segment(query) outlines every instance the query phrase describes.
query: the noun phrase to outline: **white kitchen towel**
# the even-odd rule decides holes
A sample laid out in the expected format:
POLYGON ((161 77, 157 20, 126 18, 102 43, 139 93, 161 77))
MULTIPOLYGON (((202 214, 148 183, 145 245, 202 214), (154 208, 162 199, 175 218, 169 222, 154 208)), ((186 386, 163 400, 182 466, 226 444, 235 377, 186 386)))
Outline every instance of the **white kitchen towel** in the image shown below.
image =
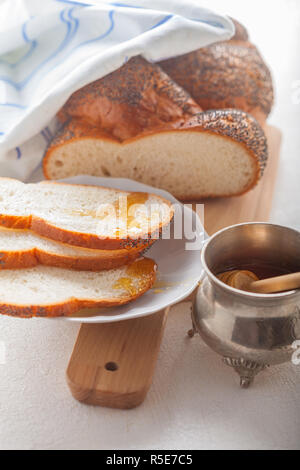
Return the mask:
POLYGON ((42 156, 55 128, 55 115, 71 94, 81 87, 117 69, 131 57, 141 54, 149 61, 156 61, 172 56, 179 55, 220 40, 229 39, 234 33, 234 27, 231 20, 201 7, 199 0, 127 0, 118 2, 103 0, 78 1, 62 0, 1 0, 0 5, 0 175, 27 180, 35 169, 41 164, 42 156))

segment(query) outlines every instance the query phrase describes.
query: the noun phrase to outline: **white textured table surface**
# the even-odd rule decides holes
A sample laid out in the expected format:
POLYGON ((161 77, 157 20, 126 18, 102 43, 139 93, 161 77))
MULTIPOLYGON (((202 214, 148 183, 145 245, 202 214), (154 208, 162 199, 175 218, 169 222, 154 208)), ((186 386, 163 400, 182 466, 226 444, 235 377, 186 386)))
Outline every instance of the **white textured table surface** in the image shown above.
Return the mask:
MULTIPOLYGON (((232 448, 239 449, 300 449, 300 366, 289 364, 272 368, 259 376, 253 388, 245 391, 239 389, 237 376, 211 351, 196 337, 189 341, 185 335, 190 326, 189 305, 183 304, 172 309, 168 321, 152 387, 144 404, 135 410, 125 411, 89 407, 72 400, 65 381, 65 371, 79 326, 67 323, 40 319, 24 320, 0 318, 0 341, 6 345, 6 364, 0 364, 0 449, 139 449, 143 448, 198 449, 232 448)), ((276 106, 269 122, 281 128, 284 134, 279 174, 271 220, 300 229, 300 61, 300 2, 296 0, 254 0, 247 2, 236 0, 202 0, 202 4, 234 16, 248 26, 253 41, 258 44, 273 71, 277 92, 276 106)))

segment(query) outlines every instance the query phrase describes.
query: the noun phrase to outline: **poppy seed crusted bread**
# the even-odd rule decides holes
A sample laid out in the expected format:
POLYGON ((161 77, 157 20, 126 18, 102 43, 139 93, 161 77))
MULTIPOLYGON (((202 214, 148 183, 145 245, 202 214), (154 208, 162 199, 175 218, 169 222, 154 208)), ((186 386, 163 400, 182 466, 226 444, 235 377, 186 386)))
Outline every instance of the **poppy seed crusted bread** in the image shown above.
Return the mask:
POLYGON ((160 63, 161 67, 179 84, 187 90, 195 100, 204 110, 211 109, 233 108, 240 109, 252 114, 259 122, 264 122, 271 110, 273 102, 273 89, 271 75, 269 70, 255 46, 248 42, 231 40, 231 41, 217 43, 182 56, 164 61, 160 63))
POLYGON ((159 63, 163 70, 188 92, 204 110, 213 109, 234 108, 243 110, 253 115, 260 123, 264 123, 272 108, 274 96, 271 73, 258 50, 249 40, 247 30, 236 20, 232 19, 235 25, 235 34, 231 40, 219 42, 183 55, 165 60, 159 63))
POLYGON ((188 93, 167 77, 156 64, 150 64, 140 57, 135 57, 108 77, 101 79, 73 94, 58 115, 63 124, 46 151, 43 163, 44 176, 49 179, 57 179, 82 174, 101 176, 126 177, 170 191, 177 198, 187 200, 204 197, 232 196, 244 193, 253 187, 261 176, 267 157, 267 146, 263 130, 255 119, 242 111, 231 109, 213 112, 202 112, 201 108, 192 100, 188 93))
POLYGON ((179 86, 155 64, 151 64, 140 56, 133 58, 116 71, 94 82, 75 92, 58 113, 59 120, 64 123, 71 119, 83 121, 87 125, 97 128, 110 137, 122 141, 135 137, 144 132, 164 128, 176 128, 191 116, 201 111, 201 109, 184 89, 179 86))

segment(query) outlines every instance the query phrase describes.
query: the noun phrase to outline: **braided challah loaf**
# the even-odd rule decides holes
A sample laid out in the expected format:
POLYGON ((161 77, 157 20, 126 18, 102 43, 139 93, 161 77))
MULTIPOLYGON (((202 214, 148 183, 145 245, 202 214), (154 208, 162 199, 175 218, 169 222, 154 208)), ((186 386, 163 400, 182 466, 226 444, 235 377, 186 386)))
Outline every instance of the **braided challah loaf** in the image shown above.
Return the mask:
POLYGON ((101 176, 128 177, 169 191, 179 198, 188 200, 197 199, 201 197, 229 196, 243 193, 254 186, 262 174, 267 158, 267 150, 266 139, 261 128, 255 119, 242 111, 231 109, 204 113, 189 94, 169 78, 158 65, 151 64, 139 56, 132 59, 118 70, 74 93, 58 115, 63 126, 47 149, 43 164, 45 176, 50 179, 56 179, 82 174, 101 176))

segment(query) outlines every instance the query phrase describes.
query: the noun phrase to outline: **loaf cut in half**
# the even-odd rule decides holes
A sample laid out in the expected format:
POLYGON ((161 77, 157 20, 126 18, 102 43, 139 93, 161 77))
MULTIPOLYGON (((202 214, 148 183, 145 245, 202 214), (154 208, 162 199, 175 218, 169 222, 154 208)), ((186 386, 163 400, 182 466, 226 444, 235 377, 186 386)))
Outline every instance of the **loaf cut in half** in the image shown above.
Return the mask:
POLYGON ((145 133, 131 139, 120 141, 110 136, 104 136, 102 130, 75 119, 68 121, 51 143, 44 159, 44 175, 50 179, 58 179, 83 174, 98 176, 127 177, 169 191, 180 200, 197 200, 204 197, 232 196, 242 194, 254 187, 263 173, 268 154, 266 137, 261 127, 253 117, 242 111, 230 109, 199 113, 187 119, 176 129, 162 129, 145 133))
POLYGON ((242 194, 252 188, 261 176, 267 159, 267 147, 264 133, 255 119, 242 111, 232 110, 202 112, 202 108, 193 100, 187 92, 166 75, 158 65, 149 63, 141 57, 135 57, 113 73, 83 88, 72 95, 58 115, 62 125, 46 151, 43 162, 44 175, 48 179, 57 179, 82 174, 102 176, 127 177, 169 191, 179 199, 190 200, 206 197, 230 196, 242 194))
POLYGON ((233 108, 240 109, 253 115, 260 123, 264 123, 272 108, 274 96, 271 73, 258 50, 253 44, 246 40, 243 31, 239 28, 234 39, 213 44, 184 55, 162 61, 160 65, 167 74, 190 94, 203 110, 214 109, 233 108))
POLYGON ((163 227, 169 224, 173 216, 173 211, 170 201, 152 194, 128 192, 96 186, 78 185, 50 182, 44 182, 33 184, 25 184, 17 180, 6 178, 0 178, 0 226, 8 228, 29 229, 35 233, 60 242, 72 245, 102 250, 129 249, 136 247, 142 249, 148 246, 150 242, 158 238, 163 227))
MULTIPOLYGON (((141 253, 141 247, 137 248, 113 250, 101 250, 78 247, 58 242, 52 240, 38 235, 29 230, 23 229, 12 229, 0 228, 0 270, 7 269, 22 269, 42 265, 59 267, 77 270, 85 270, 96 271, 113 269, 127 264, 139 257, 141 253)), ((143 253, 147 248, 142 249, 143 253)))
POLYGON ((107 271, 96 272, 84 271, 73 271, 56 267, 40 266, 24 269, 4 270, 0 271, 0 314, 29 318, 34 316, 45 317, 54 317, 71 315, 84 308, 120 306, 134 300, 151 288, 155 280, 156 272, 156 265, 154 261, 148 258, 141 258, 128 265, 107 271))

